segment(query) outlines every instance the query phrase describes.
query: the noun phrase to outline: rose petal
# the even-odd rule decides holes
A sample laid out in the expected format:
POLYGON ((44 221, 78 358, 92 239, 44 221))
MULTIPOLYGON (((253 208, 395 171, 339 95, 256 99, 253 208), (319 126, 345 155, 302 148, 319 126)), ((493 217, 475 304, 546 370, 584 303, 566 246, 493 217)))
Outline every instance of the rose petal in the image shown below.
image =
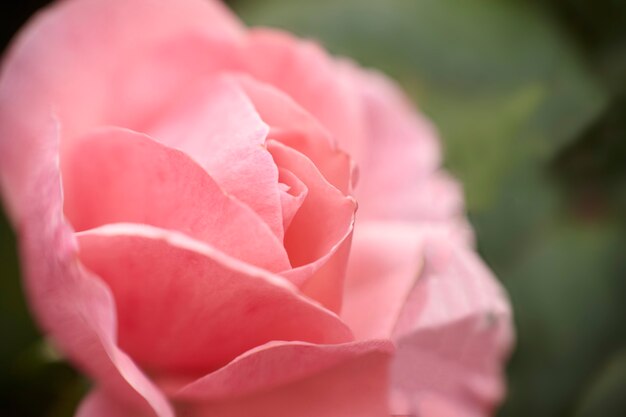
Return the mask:
POLYGON ((330 252, 314 262, 291 270, 283 273, 281 275, 293 281, 298 281, 303 282, 300 287, 300 291, 311 298, 320 302, 327 308, 338 314, 342 309, 345 275, 351 247, 352 237, 352 226, 349 232, 341 242, 333 247, 330 252), (303 281, 301 277, 308 277, 303 281))
POLYGON ((78 233, 81 260, 107 283, 114 295, 118 308, 119 338, 121 346, 143 366, 157 374, 191 376, 198 376, 222 366, 245 351, 272 340, 298 340, 316 343, 338 343, 352 340, 351 332, 335 315, 302 297, 291 284, 274 275, 227 256, 213 248, 179 233, 164 230, 145 225, 116 224, 78 233))
POLYGON ((437 171, 441 158, 439 146, 435 131, 431 124, 414 109, 398 88, 384 77, 373 72, 366 72, 357 68, 351 68, 351 79, 360 93, 362 104, 362 117, 367 127, 364 142, 357 149, 364 149, 362 158, 357 160, 360 169, 359 185, 355 193, 360 204, 359 219, 374 219, 434 221, 445 221, 462 217, 463 211, 463 200, 462 191, 458 184, 446 175, 437 171), (393 163, 393 169, 388 168, 393 163))
POLYGON ((365 222, 359 224, 354 233, 351 255, 346 278, 344 302, 341 314, 342 319, 349 325, 358 340, 381 337, 390 337, 395 326, 403 306, 420 273, 423 263, 423 250, 424 230, 417 225, 399 222, 365 222))
POLYGON ((66 0, 46 9, 31 21, 14 42, 3 63, 0 93, 0 137, 5 138, 0 145, 3 169, 2 181, 10 216, 16 219, 23 203, 13 200, 27 185, 33 160, 41 147, 42 131, 38 128, 47 121, 53 110, 63 124, 64 143, 95 125, 115 124, 138 128, 142 120, 167 101, 184 85, 222 63, 227 57, 226 51, 231 50, 244 34, 240 25, 219 1, 190 0, 186 2, 153 0, 66 0))
POLYGON ((493 413, 484 414, 484 412, 477 410, 471 410, 461 404, 458 404, 453 400, 448 399, 444 397, 432 394, 427 394, 420 397, 415 406, 418 411, 419 416, 453 417, 484 417, 487 415, 492 415, 493 413))
POLYGON ((266 29, 252 29, 249 34, 243 56, 246 63, 244 72, 265 83, 275 86, 284 92, 315 117, 332 135, 339 142, 351 140, 360 137, 364 134, 362 122, 360 118, 360 107, 359 98, 354 93, 352 84, 345 77, 339 76, 336 63, 316 43, 299 40, 284 32, 266 29))
POLYGON ((75 414, 75 417, 150 417, 150 415, 129 405, 124 403, 114 396, 107 394, 103 389, 93 389, 86 397, 82 399, 80 404, 75 414))
POLYGON ((326 181, 311 161, 302 154, 278 142, 271 140, 268 143, 268 149, 279 167, 290 170, 307 186, 308 194, 285 235, 285 244, 293 269, 282 274, 301 288, 304 293, 312 297, 335 312, 340 308, 343 289, 343 279, 347 262, 356 206, 354 199, 344 195, 326 181))
POLYGON ((496 404, 502 396, 502 378, 500 365, 510 346, 511 322, 506 297, 487 269, 481 264, 458 232, 456 225, 420 225, 398 222, 364 222, 355 231, 353 248, 346 283, 346 297, 341 316, 361 340, 373 337, 391 337, 399 343, 399 349, 393 363, 393 412, 420 415, 428 410, 463 410, 458 415, 482 415, 496 404))
POLYGON ((299 266, 312 262, 326 254, 345 237, 347 231, 350 227, 356 206, 355 201, 350 197, 343 194, 327 182, 311 161, 302 154, 278 142, 271 140, 268 143, 268 149, 279 167, 290 171, 296 175, 308 189, 308 194, 285 237, 286 243, 291 261, 294 266, 299 266))
POLYGON ((281 199, 283 222, 284 231, 288 229, 293 218, 302 205, 308 193, 308 189, 305 184, 301 181, 290 171, 284 168, 279 168, 279 183, 284 185, 287 188, 281 191, 280 195, 281 199))
POLYGON ((399 221, 365 221, 359 223, 354 232, 352 248, 346 278, 344 301, 341 316, 354 332, 357 339, 380 338, 391 337, 400 317, 402 309, 422 272, 425 254, 425 248, 433 238, 458 241, 459 244, 468 245, 467 236, 463 227, 454 223, 446 224, 422 224, 399 221))
POLYGON ((464 204, 462 188, 458 182, 442 171, 437 171, 422 178, 413 178, 412 182, 402 180, 386 182, 384 178, 374 178, 366 174, 368 168, 360 169, 359 185, 355 192, 363 212, 359 211, 362 220, 401 220, 410 221, 414 220, 426 223, 447 223, 463 220, 464 204), (374 192, 374 190, 386 190, 383 192, 374 192))
POLYGON ((186 81, 207 63, 199 58, 200 51, 196 42, 174 56, 168 46, 182 37, 197 36, 207 39, 219 39, 226 42, 241 40, 245 32, 240 23, 220 1, 193 0, 181 2, 174 0, 111 0, 104 3, 98 0, 70 0, 55 4, 40 15, 40 20, 32 23, 33 29, 25 52, 37 53, 23 58, 31 58, 34 66, 28 65, 33 80, 41 81, 41 87, 47 87, 37 95, 51 91, 57 105, 68 106, 66 115, 63 108, 59 108, 67 132, 71 132, 76 124, 84 124, 76 117, 87 111, 83 106, 91 107, 106 104, 106 116, 126 119, 129 107, 135 116, 145 107, 135 105, 127 107, 128 101, 140 100, 147 103, 155 98, 155 91, 163 94, 175 67, 180 82, 186 81), (144 67, 146 58, 155 65, 153 51, 167 47, 169 55, 162 56, 158 66, 144 67), (191 50, 196 56, 194 61, 188 54, 191 50), (84 95, 85 87, 92 94, 84 95), (141 79, 132 76, 141 73, 141 79), (187 56, 186 60, 173 59, 187 56), (107 99, 104 104, 97 99, 107 99))
POLYGON ((255 211, 265 222, 282 242, 284 232, 278 185, 278 170, 269 152, 265 149, 264 144, 269 128, 261 119, 249 99, 234 82, 222 77, 206 82, 197 84, 177 102, 156 119, 154 125, 146 127, 146 133, 171 147, 181 149, 207 171, 227 193, 232 195, 255 211))
POLYGON ((282 143, 300 152, 309 158, 328 181, 345 194, 349 193, 353 180, 353 169, 352 162, 349 156, 337 148, 336 142, 319 122, 290 97, 275 87, 268 84, 264 84, 247 76, 238 76, 233 78, 240 84, 254 104, 261 117, 271 128, 269 137, 282 143))
POLYGON ((99 129, 68 146, 62 158, 66 214, 77 230, 84 230, 108 223, 121 222, 137 222, 180 231, 213 245, 229 255, 276 272, 286 270, 290 267, 283 245, 251 209, 225 194, 206 172, 180 151, 161 145, 147 136, 117 128, 99 129))
POLYGON ((510 349, 512 342, 511 314, 505 294, 495 279, 473 251, 455 240, 445 239, 441 236, 434 236, 427 242, 425 267, 402 312, 393 336, 398 342, 398 351, 394 362, 392 374, 392 385, 398 397, 404 396, 406 402, 412 404, 414 414, 423 406, 421 399, 433 395, 445 398, 448 403, 466 411, 468 415, 488 415, 502 398, 504 391, 502 364, 510 349))
POLYGON ((188 385, 181 388, 175 395, 176 400, 199 401, 217 400, 249 394, 257 391, 271 389, 309 377, 361 356, 382 353, 392 354, 393 346, 389 341, 377 340, 370 340, 365 342, 355 342, 333 345, 316 345, 300 342, 271 342, 247 352, 237 358, 224 367, 195 381, 188 385))
MULTIPOLYGON (((368 153, 375 156, 379 151, 388 152, 377 158, 380 165, 390 159, 386 156, 396 156, 403 162, 402 167, 408 175, 427 174, 437 169, 441 163, 441 149, 434 126, 419 112, 395 83, 382 74, 372 70, 364 70, 353 65, 345 64, 342 68, 350 77, 360 97, 363 115, 366 121, 366 147, 371 149, 368 153), (407 152, 403 154, 400 149, 402 145, 407 152)), ((377 162, 375 158, 370 158, 366 162, 377 162)), ((394 176, 400 176, 400 172, 394 172, 394 176)), ((373 165, 378 170, 382 167, 373 165)))
MULTIPOLYGON (((24 205, 20 212, 19 243, 27 293, 33 311, 40 325, 65 355, 89 375, 121 399, 150 416, 173 417, 173 410, 163 395, 124 352, 117 347, 115 307, 111 293, 97 278, 83 268, 76 255, 76 243, 71 229, 63 218, 61 184, 58 166, 58 128, 48 125, 47 134, 39 139, 48 144, 32 154, 33 165, 27 166, 30 174, 19 197, 24 205)), ((0 165, 4 175, 7 165, 0 165)))
MULTIPOLYGON (((388 373, 389 353, 374 350, 340 363, 310 377, 287 384, 270 390, 220 401, 200 403, 191 403, 181 407, 185 416, 196 417, 212 416, 219 417, 281 417, 286 416, 309 417, 345 417, 349 416, 368 417, 388 417, 388 373)), ((274 369, 272 362, 265 362, 270 366, 274 369)), ((307 356, 308 361, 316 356, 307 356)))

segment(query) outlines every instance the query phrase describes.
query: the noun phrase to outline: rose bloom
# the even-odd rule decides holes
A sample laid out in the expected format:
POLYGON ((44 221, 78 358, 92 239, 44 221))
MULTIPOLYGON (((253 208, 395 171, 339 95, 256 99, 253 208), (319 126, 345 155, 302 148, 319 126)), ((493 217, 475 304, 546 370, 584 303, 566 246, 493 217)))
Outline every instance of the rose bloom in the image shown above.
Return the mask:
POLYGON ((0 89, 0 167, 3 201, 18 238, 27 295, 38 322, 58 349, 95 384, 76 412, 79 417, 255 416, 377 417, 403 413, 429 417, 490 415, 503 396, 502 364, 512 343, 510 309, 504 292, 475 253, 459 186, 440 169, 440 147, 432 126, 412 108, 392 82, 349 61, 332 58, 316 45, 275 30, 245 28, 220 2, 206 0, 64 0, 39 13, 18 36, 3 61, 0 89))

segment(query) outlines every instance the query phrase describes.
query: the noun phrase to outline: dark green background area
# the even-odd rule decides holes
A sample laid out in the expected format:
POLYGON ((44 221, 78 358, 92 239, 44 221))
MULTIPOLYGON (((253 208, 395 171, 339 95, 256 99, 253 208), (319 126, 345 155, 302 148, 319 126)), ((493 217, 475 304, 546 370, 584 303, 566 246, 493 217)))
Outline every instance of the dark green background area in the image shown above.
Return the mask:
MULTIPOLYGON (((477 233, 479 251, 511 294, 518 334, 517 348, 508 367, 509 396, 498 416, 505 417, 547 416, 614 417, 626 416, 626 109, 626 2, 615 0, 339 0, 238 0, 228 2, 248 24, 282 27, 308 38, 316 39, 335 54, 349 56, 368 67, 376 67, 397 80, 439 128, 446 152, 446 167, 464 183, 469 216, 477 233)), ((71 416, 76 403, 88 384, 46 348, 25 306, 20 285, 14 238, 5 220, 1 220, 0 235, 0 416, 71 416)), ((3 13, 3 42, 42 1, 25 1, 20 10, 3 13)))

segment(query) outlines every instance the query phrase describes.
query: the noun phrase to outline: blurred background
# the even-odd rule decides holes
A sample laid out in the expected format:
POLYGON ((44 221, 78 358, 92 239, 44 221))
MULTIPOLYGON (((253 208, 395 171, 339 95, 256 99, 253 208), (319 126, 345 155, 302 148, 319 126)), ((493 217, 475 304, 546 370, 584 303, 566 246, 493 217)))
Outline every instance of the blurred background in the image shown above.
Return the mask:
MULTIPOLYGON (((626 417, 626 1, 614 0, 234 0, 228 2, 248 24, 280 27, 323 43, 333 53, 352 57, 365 66, 378 68, 397 80, 439 128, 446 152, 446 165, 465 185, 468 215, 475 228, 481 254, 507 288, 512 299, 518 334, 517 348, 508 367, 509 393, 499 417, 626 417)), ((28 313, 21 290, 14 236, 4 217, 0 216, 0 417, 69 417, 89 384, 48 350, 28 313)), ((4 3, 1 15, 2 48, 33 11, 49 2, 24 0, 4 3)))

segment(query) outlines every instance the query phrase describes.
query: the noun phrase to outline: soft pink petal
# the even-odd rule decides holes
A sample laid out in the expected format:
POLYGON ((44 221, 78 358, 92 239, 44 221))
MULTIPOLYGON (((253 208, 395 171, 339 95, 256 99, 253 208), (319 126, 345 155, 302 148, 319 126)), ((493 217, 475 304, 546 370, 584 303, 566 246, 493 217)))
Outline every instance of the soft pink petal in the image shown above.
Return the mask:
POLYGON ((392 337, 400 346, 393 363, 392 382, 394 412, 430 416, 486 416, 503 396, 502 362, 510 347, 511 341, 510 311, 506 297, 494 278, 469 247, 457 225, 420 225, 404 222, 363 222, 355 230, 353 248, 347 275, 344 305, 341 316, 353 330, 358 340, 374 337, 392 337))
POLYGON ((303 282, 300 288, 301 292, 313 299, 318 301, 331 310, 337 313, 341 312, 343 300, 345 275, 350 254, 352 239, 352 226, 350 230, 344 238, 325 255, 312 263, 295 268, 282 274, 281 275, 293 281, 298 281, 303 282), (302 277, 309 277, 303 281, 302 277))
POLYGON ((392 374, 392 385, 398 399, 404 397, 404 402, 412 405, 414 414, 424 406, 422 399, 437 395, 452 407, 459 407, 467 415, 485 416, 490 414, 503 397, 504 387, 502 363, 508 354, 512 343, 511 313, 506 296, 496 280, 472 250, 452 239, 434 236, 425 247, 425 265, 416 285, 409 296, 395 330, 394 338, 398 341, 398 351, 394 362, 392 374))
MULTIPOLYGON (((431 223, 443 223, 459 221, 463 218, 464 207, 463 192, 461 185, 446 173, 442 171, 436 171, 427 176, 420 178, 412 177, 412 181, 398 178, 387 181, 382 177, 373 177, 367 174, 367 166, 360 169, 359 185, 356 190, 355 194, 363 210, 359 216, 364 220, 412 220, 431 223), (381 192, 376 190, 386 190, 381 192)), ((395 170, 385 169, 389 172, 395 170)))
POLYGON ((293 286, 279 277, 229 257, 209 246, 181 234, 144 225, 116 224, 79 233, 81 260, 107 283, 115 297, 118 308, 119 335, 120 345, 145 368, 157 374, 196 377, 222 366, 245 351, 272 340, 297 340, 315 343, 338 343, 352 340, 351 332, 335 315, 299 295, 293 286))
POLYGON ((223 65, 234 45, 242 40, 243 28, 219 1, 192 0, 181 2, 174 0, 68 0, 57 2, 34 17, 14 42, 4 60, 0 82, 0 161, 3 168, 2 183, 9 212, 14 219, 18 217, 24 203, 17 197, 30 180, 31 167, 42 147, 42 125, 46 123, 51 112, 55 113, 63 125, 63 142, 68 141, 95 125, 118 124, 128 127, 139 127, 143 120, 175 95, 179 88, 223 65))
POLYGON ((279 181, 284 187, 280 193, 284 231, 288 229, 295 215, 302 205, 308 193, 308 187, 290 171, 282 167, 279 171, 279 181))
POLYGON ((117 398, 105 392, 104 390, 96 388, 89 393, 86 397, 82 399, 80 404, 75 414, 75 417, 150 417, 151 415, 146 413, 142 410, 136 408, 131 405, 122 402, 117 398))
POLYGON ((168 145, 184 151, 209 173, 227 193, 232 195, 255 211, 273 231, 281 242, 283 238, 282 215, 278 185, 278 171, 271 156, 263 146, 269 129, 261 119, 250 101, 240 87, 231 80, 221 77, 210 81, 193 85, 187 93, 155 119, 153 125, 146 127, 145 132, 168 145))
POLYGON ((116 338, 117 333, 115 304, 108 288, 95 276, 83 268, 76 255, 76 244, 71 228, 63 218, 61 185, 57 161, 58 132, 49 123, 47 133, 39 139, 47 145, 32 155, 34 164, 28 167, 30 174, 24 188, 20 189, 24 205, 20 212, 18 234, 25 286, 32 310, 43 329, 68 358, 122 401, 127 402, 148 415, 162 417, 173 417, 173 412, 166 399, 125 353, 118 348, 116 338))
POLYGON ((179 40, 196 38, 211 42, 218 40, 230 45, 243 39, 244 29, 237 20, 220 1, 210 0, 111 0, 104 2, 97 0, 66 0, 46 9, 24 32, 22 38, 24 43, 15 50, 12 58, 22 71, 29 71, 16 79, 20 81, 22 77, 35 84, 26 100, 46 101, 46 105, 54 105, 62 120, 68 136, 74 136, 75 129, 92 125, 95 120, 81 120, 81 116, 90 115, 102 123, 129 122, 129 116, 137 122, 141 117, 141 113, 165 100, 181 86, 213 67, 223 58, 202 47, 199 41, 185 47, 179 40), (211 61, 202 58, 203 52, 212 55, 211 61))
POLYGON ((117 128, 108 128, 98 130, 68 145, 62 157, 66 215, 78 231, 114 222, 137 222, 180 231, 213 245, 229 255, 276 272, 289 269, 289 262, 282 244, 260 218, 248 207, 226 195, 204 170, 182 152, 165 146, 144 135, 117 128))
POLYGON ((478 410, 474 410, 457 403, 453 400, 440 395, 429 393, 416 399, 414 406, 417 411, 417 415, 425 417, 484 417, 494 415, 491 412, 486 414, 478 410))
POLYGON ((305 292, 335 312, 340 308, 343 289, 343 279, 347 262, 356 206, 355 200, 343 194, 327 182, 311 161, 302 154, 278 142, 270 140, 267 146, 278 166, 293 172, 306 186, 309 193, 294 218, 285 236, 285 245, 294 269, 283 273, 305 292))
POLYGON ((273 140, 268 142, 268 147, 278 166, 295 174, 308 189, 308 195, 286 234, 286 244, 293 266, 299 266, 312 262, 328 253, 333 247, 344 238, 351 225, 356 205, 353 199, 343 194, 326 181, 313 163, 305 156, 291 148, 273 140))
MULTIPOLYGON (((388 352, 373 349, 338 363, 312 376, 272 389, 253 394, 235 397, 226 400, 200 403, 187 403, 180 406, 184 416, 192 417, 248 417, 252 416, 259 417, 389 417, 388 404, 388 368, 390 357, 388 352)), ((284 372, 280 369, 282 361, 277 357, 278 365, 271 361, 265 362, 269 368, 268 373, 277 368, 280 375, 284 372)), ((315 355, 307 354, 306 360, 313 360, 319 357, 321 350, 315 355)), ((332 360, 324 360, 323 368, 331 365, 332 360)), ((295 359, 292 355, 286 355, 287 360, 295 359)), ((298 353, 292 349, 291 354, 298 353)), ((309 364, 315 368, 319 365, 309 364)))
POLYGON ((328 181, 344 193, 348 193, 354 180, 352 162, 349 156, 337 148, 337 142, 321 124, 309 113, 301 107, 289 96, 272 85, 262 83, 249 77, 239 76, 235 78, 245 90, 262 118, 271 128, 269 137, 282 143, 306 155, 315 165, 328 181))
POLYGON ((359 97, 354 93, 354 87, 350 81, 339 74, 337 64, 316 43, 299 40, 284 32, 266 29, 255 29, 250 32, 244 52, 245 71, 260 81, 275 86, 286 93, 317 119, 332 135, 334 140, 347 142, 360 137, 364 134, 360 111, 359 97))
POLYGON ((472 249, 454 239, 450 239, 447 235, 434 233, 429 236, 425 249, 425 267, 408 301, 412 303, 414 297, 420 302, 414 303, 417 307, 405 308, 401 316, 395 332, 398 337, 424 327, 434 327, 474 315, 479 315, 480 321, 484 318, 498 322, 498 318, 502 318, 503 325, 497 327, 508 330, 506 325, 511 313, 507 296, 497 280, 472 249), (423 298, 421 294, 428 294, 423 298))
POLYGON ((446 221, 461 217, 463 212, 463 197, 461 187, 445 174, 437 171, 441 160, 440 149, 436 133, 430 123, 416 111, 392 82, 378 74, 344 66, 360 94, 363 120, 367 127, 362 143, 358 147, 363 155, 357 161, 360 169, 359 184, 355 192, 360 205, 359 219, 438 221, 446 221))
POLYGON ((341 317, 351 328, 359 340, 380 337, 390 337, 398 319, 401 310, 422 269, 423 257, 424 229, 408 223, 365 222, 358 225, 355 229, 349 265, 347 271, 345 293, 341 317))
MULTIPOLYGON (((343 65, 342 69, 350 79, 359 95, 361 102, 362 115, 365 119, 367 128, 366 133, 367 147, 372 149, 368 153, 372 154, 378 151, 388 152, 384 155, 394 155, 400 157, 403 164, 402 169, 406 170, 412 167, 413 171, 405 171, 414 174, 427 174, 438 168, 441 162, 441 152, 439 140, 434 127, 414 106, 394 82, 381 73, 371 70, 364 70, 348 63, 343 65), (400 145, 404 145, 409 152, 403 156, 399 150, 400 145)), ((374 158, 369 158, 360 162, 376 162, 374 158)), ((372 168, 380 169, 379 165, 372 168)))
POLYGON ((191 401, 202 401, 217 400, 235 397, 269 389, 304 379, 361 356, 382 353, 392 354, 393 346, 389 341, 377 340, 332 345, 317 345, 300 342, 271 342, 247 352, 234 360, 224 367, 181 388, 175 395, 176 400, 191 401))
POLYGON ((453 240, 465 245, 467 241, 466 230, 462 225, 450 224, 423 224, 399 221, 394 222, 380 221, 365 221, 359 223, 354 232, 352 248, 346 278, 344 302, 341 314, 342 318, 353 330, 357 339, 364 339, 391 336, 397 324, 402 309, 422 272, 429 242, 433 239, 453 240))

